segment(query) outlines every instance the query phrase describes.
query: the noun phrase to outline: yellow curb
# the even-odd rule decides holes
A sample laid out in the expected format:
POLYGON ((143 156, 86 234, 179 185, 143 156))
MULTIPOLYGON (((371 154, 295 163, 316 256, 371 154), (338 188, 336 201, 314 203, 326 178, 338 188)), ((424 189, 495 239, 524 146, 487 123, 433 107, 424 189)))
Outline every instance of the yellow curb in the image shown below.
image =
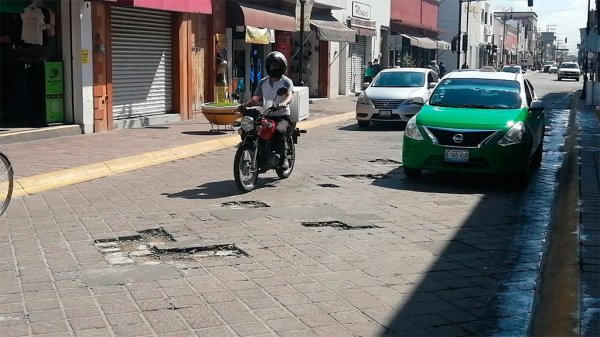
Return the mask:
MULTIPOLYGON (((199 155, 229 148, 238 144, 240 140, 239 135, 231 135, 216 139, 154 151, 81 166, 56 171, 28 177, 20 178, 15 180, 13 193, 14 197, 29 195, 56 188, 67 186, 116 174, 123 173, 180 159, 190 158, 199 155)), ((355 118, 355 111, 346 113, 325 117, 313 120, 299 122, 298 127, 306 130, 355 118)))

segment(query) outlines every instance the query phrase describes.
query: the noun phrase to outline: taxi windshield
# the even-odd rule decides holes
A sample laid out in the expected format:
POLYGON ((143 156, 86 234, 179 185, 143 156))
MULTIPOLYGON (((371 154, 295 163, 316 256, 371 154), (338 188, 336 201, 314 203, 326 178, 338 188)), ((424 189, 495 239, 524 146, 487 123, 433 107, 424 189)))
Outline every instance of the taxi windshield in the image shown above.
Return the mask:
POLYGON ((455 107, 460 108, 495 109, 517 109, 521 107, 520 86, 518 81, 511 80, 489 79, 470 79, 466 78, 458 79, 450 79, 444 80, 438 84, 430 99, 429 104, 433 106, 455 107))

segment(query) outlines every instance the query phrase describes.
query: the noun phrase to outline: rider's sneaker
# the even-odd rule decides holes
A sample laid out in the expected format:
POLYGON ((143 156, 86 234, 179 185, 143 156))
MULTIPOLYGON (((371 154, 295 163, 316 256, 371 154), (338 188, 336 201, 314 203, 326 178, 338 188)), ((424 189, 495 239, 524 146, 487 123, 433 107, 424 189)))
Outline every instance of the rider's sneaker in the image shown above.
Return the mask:
POLYGON ((285 157, 280 166, 280 168, 285 171, 289 169, 290 168, 288 159, 286 158, 285 157))

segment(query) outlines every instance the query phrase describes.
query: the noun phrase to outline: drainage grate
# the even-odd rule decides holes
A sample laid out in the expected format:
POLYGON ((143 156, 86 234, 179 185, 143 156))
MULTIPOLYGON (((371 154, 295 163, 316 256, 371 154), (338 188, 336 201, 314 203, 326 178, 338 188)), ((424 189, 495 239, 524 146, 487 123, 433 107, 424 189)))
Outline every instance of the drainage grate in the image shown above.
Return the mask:
POLYGON ((344 174, 343 177, 348 178, 352 178, 362 180, 372 180, 383 179, 387 179, 391 178, 388 175, 384 174, 344 174))
POLYGON ((378 158, 378 159, 371 160, 368 162, 373 163, 390 164, 401 164, 401 162, 394 160, 386 158, 380 159, 382 158, 378 158))
POLYGON ((352 226, 351 226, 340 221, 325 221, 321 222, 302 222, 301 224, 306 227, 313 227, 317 228, 324 227, 331 227, 336 228, 342 230, 369 229, 372 228, 381 228, 379 227, 374 225, 352 226))
POLYGON ((341 187, 335 184, 326 183, 324 184, 318 184, 318 186, 328 188, 337 188, 341 187))
POLYGON ((221 203, 222 207, 239 208, 258 208, 271 207, 265 203, 258 201, 230 201, 232 202, 227 202, 221 203))
POLYGON ((167 263, 183 260, 195 260, 208 257, 230 257, 249 256, 246 252, 232 244, 208 244, 200 242, 176 242, 171 234, 161 228, 140 231, 135 234, 113 238, 100 239, 95 241, 95 245, 104 255, 107 262, 112 265, 150 264, 167 263))

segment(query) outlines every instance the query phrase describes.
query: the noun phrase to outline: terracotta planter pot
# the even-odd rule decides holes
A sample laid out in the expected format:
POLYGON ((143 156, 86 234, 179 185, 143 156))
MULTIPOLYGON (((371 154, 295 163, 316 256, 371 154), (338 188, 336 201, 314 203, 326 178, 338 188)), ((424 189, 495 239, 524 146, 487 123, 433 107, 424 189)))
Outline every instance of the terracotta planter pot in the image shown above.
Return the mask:
POLYGON ((240 118, 240 114, 237 110, 237 106, 231 106, 219 107, 202 104, 202 112, 205 117, 210 123, 220 125, 229 125, 239 118, 240 118))

